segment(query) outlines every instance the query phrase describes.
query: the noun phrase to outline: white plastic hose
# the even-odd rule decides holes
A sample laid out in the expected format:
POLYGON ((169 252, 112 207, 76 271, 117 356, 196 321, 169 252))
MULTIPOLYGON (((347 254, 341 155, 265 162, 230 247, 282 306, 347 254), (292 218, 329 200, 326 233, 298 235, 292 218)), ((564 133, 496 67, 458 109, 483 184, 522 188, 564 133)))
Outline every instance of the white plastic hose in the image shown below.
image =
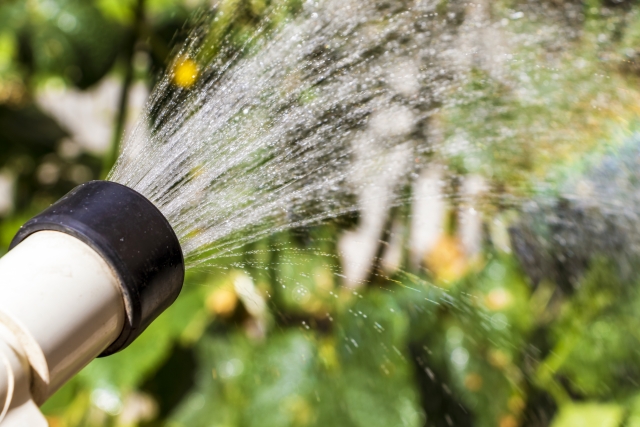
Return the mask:
POLYGON ((75 188, 62 198, 24 224, 13 239, 10 252, 0 260, 0 427, 39 427, 47 424, 37 408, 68 380, 97 356, 106 356, 122 350, 135 340, 155 318, 174 302, 182 287, 185 271, 183 255, 179 240, 168 221, 158 209, 142 195, 123 185, 107 181, 91 181, 75 188))
POLYGON ((0 427, 37 427, 48 425, 37 408, 63 384, 113 343, 122 331, 125 320, 125 306, 117 277, 105 260, 92 248, 75 237, 56 231, 39 231, 29 236, 0 260, 0 409, 0 427))

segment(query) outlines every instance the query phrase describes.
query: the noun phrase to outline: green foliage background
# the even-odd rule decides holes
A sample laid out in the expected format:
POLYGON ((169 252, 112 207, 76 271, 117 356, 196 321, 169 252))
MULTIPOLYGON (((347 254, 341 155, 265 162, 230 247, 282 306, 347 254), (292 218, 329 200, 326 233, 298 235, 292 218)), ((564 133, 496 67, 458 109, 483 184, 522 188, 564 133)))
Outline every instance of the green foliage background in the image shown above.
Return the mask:
MULTIPOLYGON (((512 208, 489 200, 483 213, 488 235, 479 260, 462 259, 465 268, 444 280, 437 269, 414 268, 405 259, 397 272, 374 274, 368 286, 356 292, 342 287, 336 245, 338 233, 353 226, 354 218, 343 218, 312 228, 275 234, 205 271, 190 271, 181 297, 130 348, 114 356, 94 361, 43 407, 52 426, 212 426, 227 427, 346 426, 379 427, 456 426, 640 426, 640 315, 639 274, 622 277, 607 253, 593 259, 570 291, 552 277, 534 281, 511 252, 494 244, 519 215, 512 208), (253 296, 240 293, 237 281, 250 282, 253 296)), ((566 22, 579 33, 562 52, 550 57, 548 46, 525 46, 513 69, 528 76, 527 88, 535 93, 528 104, 513 96, 513 88, 478 70, 458 94, 457 106, 437 116, 448 138, 462 132, 474 141, 474 155, 448 158, 449 167, 462 175, 474 173, 489 177, 495 195, 528 196, 536 178, 557 182, 580 168, 579 158, 621 145, 637 129, 640 40, 640 7, 633 1, 586 0, 582 2, 550 0, 539 2, 555 13, 578 9, 579 17, 566 22)), ((64 172, 79 164, 88 167, 93 178, 103 177, 114 156, 84 153, 70 160, 60 154, 60 145, 68 133, 35 105, 34 94, 48 83, 86 89, 113 75, 123 81, 122 106, 131 84, 140 80, 151 86, 161 70, 172 66, 172 53, 193 26, 204 21, 198 2, 161 0, 6 0, 0 3, 0 168, 15 178, 14 209, 0 221, 0 244, 5 250, 19 225, 77 184, 64 172), (44 162, 55 162, 62 171, 58 180, 44 184, 38 180, 38 167, 44 162), (150 60, 142 68, 133 63, 136 53, 144 52, 150 60)), ((242 44, 263 15, 278 11, 268 22, 275 28, 299 11, 300 2, 280 0, 281 8, 266 0, 224 0, 218 3, 217 14, 198 63, 206 64, 219 55, 223 38, 242 44)), ((492 5, 493 12, 522 34, 540 32, 545 23, 514 19, 514 12, 529 2, 500 0, 492 5)), ((118 143, 126 114, 121 111, 114 121, 114 147, 118 143)), ((444 15, 456 2, 441 0, 437 9, 444 15)), ((407 208, 394 213, 396 221, 408 222, 407 208)))

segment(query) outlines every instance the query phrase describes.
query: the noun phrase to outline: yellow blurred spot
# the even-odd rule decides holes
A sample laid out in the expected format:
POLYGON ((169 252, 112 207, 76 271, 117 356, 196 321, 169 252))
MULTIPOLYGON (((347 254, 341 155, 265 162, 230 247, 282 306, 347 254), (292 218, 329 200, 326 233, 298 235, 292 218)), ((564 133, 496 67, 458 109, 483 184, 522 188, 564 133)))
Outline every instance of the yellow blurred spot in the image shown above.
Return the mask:
POLYGON ((333 343, 327 340, 322 343, 319 348, 319 357, 322 362, 327 369, 332 369, 338 366, 338 359, 335 347, 333 343))
POLYGON ((498 288, 491 290, 485 299, 486 307, 494 311, 501 310, 507 307, 511 304, 512 300, 511 294, 503 288, 498 288))
POLYGON ((309 424, 313 415, 313 409, 307 401, 300 396, 296 395, 293 395, 286 398, 281 404, 281 410, 289 415, 294 423, 291 424, 298 426, 304 426, 309 424))
POLYGON ((314 269, 314 279, 317 287, 322 290, 328 293, 334 289, 334 277, 331 271, 327 268, 322 267, 318 267, 314 269))
POLYGON ((157 415, 158 411, 158 404, 150 395, 140 392, 133 392, 126 396, 121 413, 119 415, 119 424, 129 426, 138 425, 142 422, 153 420, 157 415))
POLYGON ((468 265, 464 250, 461 244, 457 238, 447 235, 442 235, 435 246, 433 250, 428 253, 425 258, 425 263, 427 267, 434 275, 438 281, 447 282, 453 281, 462 277, 466 272, 468 265))
POLYGON ((513 415, 506 415, 502 417, 501 416, 499 423, 499 427, 517 427, 518 423, 516 419, 513 415))
POLYGON ((464 382, 465 388, 466 388, 470 391, 474 392, 479 391, 482 387, 483 383, 483 379, 482 378, 479 374, 475 373, 470 373, 465 377, 464 382))
POLYGON ((19 105, 24 101, 26 93, 25 89, 21 82, 16 79, 8 78, 4 77, 0 82, 0 103, 4 104, 19 105))
POLYGON ((206 301, 206 305, 209 311, 223 317, 230 316, 234 311, 238 302, 238 298, 232 286, 223 286, 213 291, 208 297, 206 301))
POLYGON ((266 0, 250 0, 250 4, 251 10, 254 15, 258 16, 262 15, 262 14, 266 8, 267 4, 266 0))
POLYGON ((497 349, 491 349, 488 354, 488 360, 491 365, 495 367, 500 369, 504 369, 510 362, 510 358, 508 354, 501 350, 497 349))
POLYGON ((523 409, 524 411, 525 405, 525 401, 520 396, 516 395, 513 395, 508 401, 508 406, 511 412, 518 414, 522 412, 523 409))
POLYGON ((60 419, 60 418, 52 416, 47 416, 45 417, 50 427, 61 427, 63 426, 63 422, 60 419))
POLYGON ((199 70, 196 62, 191 59, 187 58, 183 58, 176 61, 173 70, 173 81, 175 85, 185 88, 191 87, 196 81, 199 76, 199 70))

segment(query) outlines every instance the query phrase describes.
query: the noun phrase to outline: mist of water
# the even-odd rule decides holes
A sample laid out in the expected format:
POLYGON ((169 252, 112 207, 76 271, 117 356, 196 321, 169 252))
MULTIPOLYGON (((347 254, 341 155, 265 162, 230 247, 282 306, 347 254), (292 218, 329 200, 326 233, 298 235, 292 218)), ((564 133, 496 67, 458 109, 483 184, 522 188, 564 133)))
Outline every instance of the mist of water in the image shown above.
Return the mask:
MULTIPOLYGON (((188 267, 200 266, 273 232, 306 225, 351 212, 360 212, 359 229, 346 234, 340 252, 354 252, 353 262, 371 263, 376 248, 365 249, 357 241, 378 239, 390 208, 411 198, 414 225, 410 245, 417 264, 439 231, 427 231, 443 221, 431 221, 443 211, 443 197, 459 206, 461 238, 470 255, 479 251, 480 219, 475 216, 478 202, 491 192, 492 204, 501 204, 494 197, 513 197, 514 191, 495 193, 491 185, 516 187, 523 184, 500 175, 501 167, 516 177, 536 155, 543 165, 549 144, 558 148, 569 139, 569 150, 576 146, 564 128, 553 134, 553 124, 541 125, 541 121, 553 119, 554 107, 561 115, 566 110, 560 92, 534 86, 533 80, 541 78, 538 63, 524 69, 525 57, 538 54, 530 47, 572 40, 571 28, 551 20, 538 31, 518 30, 506 20, 527 25, 520 11, 500 20, 490 16, 491 2, 450 2, 444 14, 437 1, 398 2, 364 2, 353 0, 305 1, 302 12, 270 34, 267 18, 241 49, 224 42, 216 60, 200 65, 197 82, 190 88, 176 87, 171 70, 155 88, 141 120, 126 142, 109 179, 125 184, 149 198, 168 217, 182 244, 188 267), (479 73, 500 91, 509 91, 514 107, 486 103, 486 93, 469 86, 479 73), (446 135, 440 120, 455 109, 463 114, 458 127, 446 135), (524 111, 512 125, 489 129, 514 109, 524 111), (460 158, 468 174, 457 179, 448 164, 460 158), (488 128, 486 139, 474 141, 473 128, 488 128), (548 117, 535 112, 541 103, 547 104, 548 117)), ((196 29, 177 58, 198 58, 206 48, 207 31, 196 29)), ((571 99, 581 97, 579 77, 571 99)), ((547 67, 550 83, 558 79, 552 67, 547 67)), ((547 19, 551 16, 547 7, 539 6, 547 19)), ((535 19, 536 8, 527 12, 535 19)))
MULTIPOLYGON (((178 88, 170 71, 156 87, 141 121, 127 141, 109 178, 141 192, 163 212, 180 238, 188 268, 206 266, 269 234, 357 212, 358 226, 331 237, 334 249, 287 247, 283 240, 269 247, 251 248, 251 255, 267 250, 277 254, 268 263, 294 267, 270 276, 286 300, 307 308, 313 321, 333 323, 332 312, 303 306, 312 299, 306 282, 329 282, 323 299, 360 298, 359 289, 381 278, 419 295, 410 308, 422 318, 445 307, 480 338, 499 339, 504 348, 515 348, 504 311, 514 298, 509 292, 535 292, 529 310, 540 318, 555 291, 546 292, 547 279, 569 294, 576 290, 594 254, 612 254, 622 275, 635 270, 639 259, 637 165, 639 139, 625 136, 617 154, 595 153, 593 165, 574 167, 575 178, 563 179, 544 176, 565 158, 580 158, 596 145, 598 115, 622 118, 636 95, 597 70, 599 58, 572 45, 577 27, 563 18, 573 16, 570 2, 531 2, 522 10, 494 17, 489 0, 475 2, 326 0, 305 2, 301 13, 272 32, 267 19, 241 49, 224 42, 217 60, 201 66, 194 87, 178 88), (468 274, 482 286, 483 274, 493 286, 474 290, 450 285, 468 274), (516 259, 528 282, 510 278, 511 264, 499 258, 516 259), (398 205, 405 207, 401 220, 388 213, 398 205)), ((257 269, 271 274, 264 261, 249 257, 233 264, 235 290, 250 312, 264 323, 271 290, 260 296, 250 277, 257 269)), ((206 48, 207 32, 198 29, 176 57, 197 59, 206 48)), ((459 338, 450 340, 452 371, 464 373, 470 356, 459 338)), ((361 316, 361 324, 379 332, 381 313, 365 315, 348 309, 349 316, 361 316)), ((419 356, 416 360, 434 382, 433 373, 419 356)), ((534 346, 525 350, 532 360, 541 358, 534 346)))
MULTIPOLYGON (((398 201, 399 191, 439 151, 438 140, 429 123, 433 114, 446 106, 453 88, 459 87, 472 67, 500 62, 500 53, 485 49, 479 54, 478 43, 487 43, 487 27, 478 24, 484 19, 481 5, 466 11, 467 17, 460 23, 463 10, 440 17, 433 2, 425 1, 408 6, 402 2, 391 2, 384 8, 374 2, 333 0, 320 3, 307 2, 300 17, 286 24, 274 34, 251 41, 243 53, 215 63, 200 72, 200 78, 194 88, 175 90, 169 73, 154 91, 143 119, 126 144, 109 178, 134 188, 155 203, 171 222, 182 243, 188 266, 201 265, 226 252, 274 231, 307 224, 359 209, 373 211, 385 210, 398 201)), ((194 56, 201 47, 201 38, 194 37, 179 55, 194 56)))

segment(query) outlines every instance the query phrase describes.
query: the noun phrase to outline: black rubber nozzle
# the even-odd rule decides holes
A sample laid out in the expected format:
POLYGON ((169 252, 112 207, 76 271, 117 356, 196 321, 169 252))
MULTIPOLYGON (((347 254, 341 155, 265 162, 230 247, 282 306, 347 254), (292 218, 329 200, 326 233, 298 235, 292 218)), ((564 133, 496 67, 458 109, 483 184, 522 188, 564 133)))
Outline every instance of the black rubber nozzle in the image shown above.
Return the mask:
POLYGON ((33 233, 44 230, 55 230, 74 236, 96 250, 110 265, 119 279, 124 298, 126 310, 125 326, 120 335, 100 356, 106 356, 122 350, 140 335, 153 320, 174 302, 180 292, 184 279, 185 269, 182 251, 177 237, 170 224, 159 210, 142 195, 123 185, 107 181, 92 181, 77 187, 47 209, 24 224, 11 242, 10 250, 33 233))

